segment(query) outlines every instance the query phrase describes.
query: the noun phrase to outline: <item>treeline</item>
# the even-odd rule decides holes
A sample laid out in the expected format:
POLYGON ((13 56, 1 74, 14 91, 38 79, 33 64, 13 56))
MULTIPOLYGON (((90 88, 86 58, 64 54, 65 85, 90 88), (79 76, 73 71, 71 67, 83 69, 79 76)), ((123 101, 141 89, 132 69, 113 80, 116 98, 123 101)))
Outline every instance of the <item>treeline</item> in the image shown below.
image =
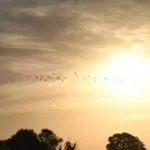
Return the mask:
POLYGON ((54 132, 48 129, 42 129, 40 133, 38 134, 32 129, 20 129, 13 135, 9 138, 5 140, 1 140, 0 143, 0 150, 58 150, 56 149, 63 150, 61 149, 68 150, 75 150, 76 148, 76 143, 72 143, 68 141, 63 145, 62 144, 63 140, 62 138, 57 136, 54 132))
MULTIPOLYGON (((36 133, 33 129, 20 129, 13 135, 9 138, 5 140, 1 140, 0 143, 0 150, 77 150, 77 143, 72 143, 69 141, 64 142, 63 139, 64 138, 59 137, 52 131, 48 129, 42 129, 40 133, 36 133)), ((115 134, 112 136, 108 137, 108 144, 106 144, 106 150, 146 150, 145 146, 143 142, 139 140, 139 138, 132 135, 128 133, 117 133, 119 134, 115 134)))

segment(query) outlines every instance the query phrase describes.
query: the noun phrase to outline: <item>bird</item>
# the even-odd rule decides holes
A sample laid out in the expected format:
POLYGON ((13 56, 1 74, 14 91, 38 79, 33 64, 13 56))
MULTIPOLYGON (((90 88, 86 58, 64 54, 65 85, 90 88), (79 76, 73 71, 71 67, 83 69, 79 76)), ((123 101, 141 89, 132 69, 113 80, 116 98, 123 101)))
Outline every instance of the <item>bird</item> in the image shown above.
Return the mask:
POLYGON ((106 77, 104 77, 104 80, 108 80, 108 78, 106 77))

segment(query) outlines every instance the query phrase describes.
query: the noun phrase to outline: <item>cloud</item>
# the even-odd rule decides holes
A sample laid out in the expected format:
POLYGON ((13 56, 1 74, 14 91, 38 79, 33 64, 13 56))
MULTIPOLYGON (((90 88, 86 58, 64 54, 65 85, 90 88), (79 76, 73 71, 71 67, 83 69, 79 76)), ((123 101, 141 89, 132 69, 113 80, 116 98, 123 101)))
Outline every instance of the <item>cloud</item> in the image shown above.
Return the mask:
MULTIPOLYGON (((0 22, 1 20, 0 28, 0 83, 8 82, 8 86, 12 78, 24 81, 24 76, 29 73, 36 74, 43 74, 55 71, 59 72, 60 71, 67 74, 70 70, 73 71, 79 67, 79 71, 83 71, 89 67, 93 66, 98 63, 101 64, 105 60, 107 56, 119 51, 122 47, 124 48, 128 47, 137 40, 146 45, 148 42, 143 43, 149 38, 149 30, 148 32, 149 24, 149 14, 148 10, 142 11, 145 6, 136 4, 132 2, 125 2, 113 4, 109 2, 98 2, 93 4, 84 2, 77 5, 73 5, 69 3, 52 4, 47 1, 44 2, 40 1, 14 1, 14 3, 11 1, 2 1, 3 5, 0 5, 0 22), (133 4, 135 4, 136 8, 132 8, 133 4), (26 5, 27 7, 22 7, 26 5)), ((7 92, 2 94, 2 100, 6 94, 10 98, 11 97, 7 92)), ((55 98, 54 94, 48 96, 55 98)), ((18 98, 25 100, 25 98, 19 97, 18 98)), ((22 96, 26 95, 22 92, 22 96)), ((8 101, 8 103, 14 104, 8 101)))
POLYGON ((62 7, 58 8, 54 6, 51 6, 43 8, 42 6, 36 7, 23 8, 19 5, 5 5, 9 8, 1 8, 0 18, 1 22, 0 29, 1 36, 0 37, 0 49, 1 49, 0 53, 1 59, 0 69, 1 75, 1 80, 7 80, 5 74, 9 74, 9 76, 18 76, 22 73, 24 73, 22 69, 26 69, 26 72, 30 72, 31 69, 37 71, 37 67, 35 67, 35 64, 39 66, 44 73, 48 68, 52 70, 64 67, 65 68, 69 67, 74 60, 74 65, 78 60, 77 56, 80 52, 79 47, 81 46, 74 46, 68 41, 69 37, 66 38, 65 34, 70 26, 76 26, 76 15, 72 16, 71 10, 62 7), (13 69, 14 65, 18 68, 22 68, 20 72, 13 69), (43 11, 44 15, 38 14, 43 11))

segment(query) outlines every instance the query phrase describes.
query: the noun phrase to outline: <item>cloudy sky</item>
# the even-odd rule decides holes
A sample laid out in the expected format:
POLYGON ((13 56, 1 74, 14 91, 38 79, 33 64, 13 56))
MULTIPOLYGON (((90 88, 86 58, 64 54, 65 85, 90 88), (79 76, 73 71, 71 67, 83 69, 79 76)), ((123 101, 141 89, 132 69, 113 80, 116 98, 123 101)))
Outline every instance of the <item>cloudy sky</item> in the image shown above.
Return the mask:
POLYGON ((149 7, 150 3, 145 0, 124 1, 118 0, 113 1, 109 0, 104 1, 96 0, 81 0, 74 4, 71 0, 64 2, 57 0, 0 0, 0 125, 0 139, 7 138, 20 128, 34 128, 37 132, 41 129, 47 127, 66 139, 69 138, 77 141, 81 149, 103 149, 107 143, 107 137, 117 132, 128 132, 140 137, 149 148, 149 141, 150 136, 146 134, 150 131, 149 126, 150 113, 149 108, 150 104, 149 99, 149 89, 139 94, 137 90, 129 94, 120 94, 118 90, 114 90, 115 86, 106 86, 103 84, 105 72, 113 62, 111 58, 122 51, 130 53, 134 51, 134 47, 141 51, 144 56, 145 60, 149 61, 149 43, 150 33, 149 29, 150 23, 149 21, 150 15, 149 7), (53 79, 48 78, 48 74, 50 77, 55 73, 53 79), (57 80, 58 76, 65 81, 57 80))

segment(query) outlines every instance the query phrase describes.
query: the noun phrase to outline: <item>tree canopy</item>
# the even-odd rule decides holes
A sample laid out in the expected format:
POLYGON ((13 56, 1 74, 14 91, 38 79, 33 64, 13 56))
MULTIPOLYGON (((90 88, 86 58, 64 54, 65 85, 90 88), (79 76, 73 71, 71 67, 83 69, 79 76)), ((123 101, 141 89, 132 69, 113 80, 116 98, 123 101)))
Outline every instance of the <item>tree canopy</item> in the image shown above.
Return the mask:
POLYGON ((118 134, 114 134, 114 135, 109 137, 108 139, 109 143, 106 146, 107 150, 146 150, 145 145, 144 146, 143 142, 140 141, 139 138, 132 135, 128 133, 116 133, 118 134))
POLYGON ((48 148, 46 149, 57 149, 55 148, 59 146, 58 145, 63 141, 63 139, 57 136, 56 135, 54 132, 48 129, 42 129, 40 135, 39 133, 39 138, 42 143, 48 148))
MULTIPOLYGON (((42 129, 40 133, 38 134, 32 129, 21 129, 16 132, 16 133, 6 140, 0 141, 0 150, 58 150, 56 149, 62 150, 62 145, 60 144, 64 141, 63 140, 62 138, 57 136, 54 132, 48 129, 42 129)), ((75 150, 76 148, 76 143, 74 144, 69 141, 67 141, 66 143, 65 141, 64 148, 66 150, 75 150)))

